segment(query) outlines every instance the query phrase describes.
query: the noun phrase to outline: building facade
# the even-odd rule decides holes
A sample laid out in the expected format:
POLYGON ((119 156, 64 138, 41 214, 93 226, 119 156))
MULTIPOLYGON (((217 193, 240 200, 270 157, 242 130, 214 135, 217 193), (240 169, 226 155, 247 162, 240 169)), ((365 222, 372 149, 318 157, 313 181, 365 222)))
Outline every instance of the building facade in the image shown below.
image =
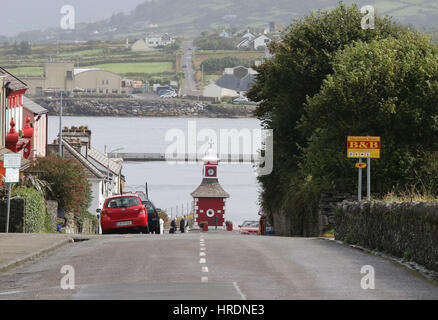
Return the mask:
POLYGON ((27 94, 41 96, 39 95, 56 93, 61 91, 66 92, 71 92, 75 91, 102 94, 121 94, 121 85, 122 77, 114 73, 95 68, 79 69, 81 68, 74 68, 74 63, 68 62, 48 62, 44 64, 44 75, 39 77, 31 76, 20 77, 28 84, 27 94))

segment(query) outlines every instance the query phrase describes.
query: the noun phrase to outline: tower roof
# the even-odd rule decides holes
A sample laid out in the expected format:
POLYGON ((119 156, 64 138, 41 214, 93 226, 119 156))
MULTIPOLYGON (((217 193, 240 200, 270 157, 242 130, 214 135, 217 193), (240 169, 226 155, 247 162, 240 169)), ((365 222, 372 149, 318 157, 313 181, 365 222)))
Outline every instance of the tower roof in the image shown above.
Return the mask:
POLYGON ((210 179, 204 178, 201 183, 200 185, 195 191, 191 193, 191 196, 195 198, 203 197, 216 198, 229 198, 230 196, 221 186, 219 183, 218 179, 210 179))

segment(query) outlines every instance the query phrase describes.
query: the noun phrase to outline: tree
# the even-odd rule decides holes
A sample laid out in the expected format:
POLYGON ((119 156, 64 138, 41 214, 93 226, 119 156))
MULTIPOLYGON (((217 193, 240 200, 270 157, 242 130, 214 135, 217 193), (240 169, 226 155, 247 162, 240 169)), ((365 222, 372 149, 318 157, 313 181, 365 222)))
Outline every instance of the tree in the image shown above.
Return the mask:
POLYGON ((64 209, 69 212, 74 212, 77 216, 87 211, 88 208, 91 203, 91 187, 81 165, 76 161, 72 159, 65 159, 58 157, 47 157, 45 158, 38 158, 33 164, 31 171, 41 179, 47 181, 51 186, 51 191, 48 193, 50 198, 57 201, 60 208, 64 209))
MULTIPOLYGON (((356 5, 347 6, 341 2, 333 11, 318 11, 295 22, 288 27, 281 42, 274 42, 269 45, 270 51, 274 54, 274 58, 257 67, 259 74, 255 83, 249 92, 248 97, 253 101, 260 102, 255 112, 265 128, 274 130, 274 169, 271 175, 265 176, 259 178, 262 185, 261 202, 271 221, 274 212, 289 215, 301 215, 301 209, 293 208, 294 196, 301 193, 292 191, 307 185, 307 178, 300 169, 301 165, 300 161, 309 138, 299 127, 300 121, 305 111, 304 107, 307 97, 317 94, 326 76, 333 73, 332 61, 334 56, 346 46, 356 41, 370 42, 375 39, 382 39, 392 36, 396 38, 405 28, 394 23, 388 18, 375 17, 375 29, 362 30, 361 25, 362 14, 356 5)), ((304 231, 299 231, 295 233, 300 236, 304 231)))
POLYGON ((372 162, 374 185, 373 192, 403 191, 414 186, 420 189, 426 187, 428 192, 438 195, 438 172, 432 164, 434 152, 438 149, 438 47, 430 43, 429 39, 418 33, 406 32, 396 39, 391 37, 366 43, 361 41, 352 44, 336 55, 333 61, 333 74, 326 78, 319 93, 307 100, 301 128, 305 136, 311 136, 310 141, 304 150, 302 163, 306 174, 313 177, 322 177, 334 189, 344 191, 354 190, 357 183, 354 162, 346 159, 345 143, 347 135, 368 136, 382 136, 381 153, 382 158, 372 162))

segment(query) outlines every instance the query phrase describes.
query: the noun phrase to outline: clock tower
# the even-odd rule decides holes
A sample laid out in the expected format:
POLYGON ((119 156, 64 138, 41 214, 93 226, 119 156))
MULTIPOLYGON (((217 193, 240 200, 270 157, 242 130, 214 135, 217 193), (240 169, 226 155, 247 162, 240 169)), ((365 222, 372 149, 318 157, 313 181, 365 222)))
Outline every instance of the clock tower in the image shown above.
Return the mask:
POLYGON ((225 229, 225 200, 230 197, 228 193, 224 191, 224 190, 219 183, 218 178, 218 170, 219 160, 212 147, 212 143, 210 143, 210 148, 203 160, 203 179, 200 185, 191 195, 194 200, 194 227, 195 229, 199 228, 201 222, 207 222, 210 229, 225 229))

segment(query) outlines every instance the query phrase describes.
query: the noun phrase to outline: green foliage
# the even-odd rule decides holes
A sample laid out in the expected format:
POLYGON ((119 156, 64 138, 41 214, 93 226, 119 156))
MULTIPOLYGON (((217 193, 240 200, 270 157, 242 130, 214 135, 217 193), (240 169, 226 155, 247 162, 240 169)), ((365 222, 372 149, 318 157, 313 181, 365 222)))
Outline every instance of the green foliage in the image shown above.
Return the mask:
POLYGON ((334 71, 324 82, 319 93, 307 100, 302 125, 303 133, 311 138, 303 154, 303 167, 311 176, 323 176, 329 181, 334 189, 342 191, 354 190, 357 180, 353 161, 346 160, 345 140, 348 135, 367 136, 382 136, 381 159, 372 162, 373 179, 379 183, 374 185, 374 192, 384 193, 390 190, 403 191, 407 186, 420 185, 420 181, 427 181, 434 190, 428 190, 433 194, 438 194, 438 170, 433 170, 426 156, 438 149, 438 49, 423 36, 415 33, 405 33, 397 37, 377 40, 367 43, 359 41, 347 47, 335 56, 332 64, 334 71))
POLYGON ((52 221, 51 217, 47 211, 46 212, 44 220, 44 227, 43 231, 46 233, 55 233, 56 231, 56 229, 52 222, 52 221))
POLYGON ((206 35, 206 36, 196 39, 194 43, 199 50, 231 50, 236 49, 236 44, 234 39, 220 37, 216 35, 206 35))
MULTIPOLYGON (((295 235, 302 235, 313 228, 302 223, 317 224, 315 212, 304 213, 300 206, 308 207, 306 202, 302 199, 304 186, 318 192, 336 189, 337 181, 347 178, 350 183, 353 165, 345 159, 346 135, 352 135, 356 132, 339 132, 343 135, 341 144, 338 140, 320 140, 331 130, 323 127, 307 129, 301 122, 308 110, 305 106, 308 99, 318 93, 326 77, 334 72, 333 60, 345 47, 355 42, 367 43, 377 39, 392 37, 397 38, 404 32, 404 28, 394 23, 388 18, 376 17, 374 30, 362 30, 361 25, 362 14, 356 5, 347 6, 341 2, 333 11, 319 11, 303 18, 290 25, 284 34, 281 42, 270 43, 270 50, 275 57, 256 68, 259 74, 256 82, 247 95, 253 101, 260 102, 255 112, 265 128, 274 130, 274 169, 271 175, 258 178, 263 186, 261 196, 261 204, 270 216, 275 210, 288 214, 303 230, 295 229, 295 235), (342 156, 338 152, 330 153, 334 150, 342 150, 342 156), (302 214, 307 214, 307 218, 299 218, 302 214), (312 157, 312 151, 319 152, 312 157), (329 158, 328 164, 322 160, 329 158), (339 178, 333 182, 333 177, 339 178)), ((335 119, 337 115, 328 110, 335 119)), ((314 199, 309 199, 312 208, 314 199)))
POLYGON ((242 66, 249 67, 254 63, 254 60, 240 59, 236 57, 232 56, 226 56, 228 57, 218 58, 209 58, 203 61, 201 65, 201 68, 203 65, 204 71, 205 72, 211 74, 222 72, 226 68, 230 68, 238 66, 242 66))
POLYGON ((41 195, 38 191, 32 188, 23 187, 13 188, 12 195, 14 197, 20 197, 26 199, 25 210, 25 227, 26 233, 39 233, 44 231, 45 227, 45 221, 46 211, 43 197, 41 195))
POLYGON ((50 199, 58 201, 59 208, 65 209, 66 211, 75 213, 77 215, 86 213, 91 201, 91 187, 81 165, 76 161, 72 159, 65 159, 57 157, 47 157, 43 158, 38 158, 34 163, 31 171, 36 173, 38 177, 50 183, 52 189, 49 194, 50 199))

